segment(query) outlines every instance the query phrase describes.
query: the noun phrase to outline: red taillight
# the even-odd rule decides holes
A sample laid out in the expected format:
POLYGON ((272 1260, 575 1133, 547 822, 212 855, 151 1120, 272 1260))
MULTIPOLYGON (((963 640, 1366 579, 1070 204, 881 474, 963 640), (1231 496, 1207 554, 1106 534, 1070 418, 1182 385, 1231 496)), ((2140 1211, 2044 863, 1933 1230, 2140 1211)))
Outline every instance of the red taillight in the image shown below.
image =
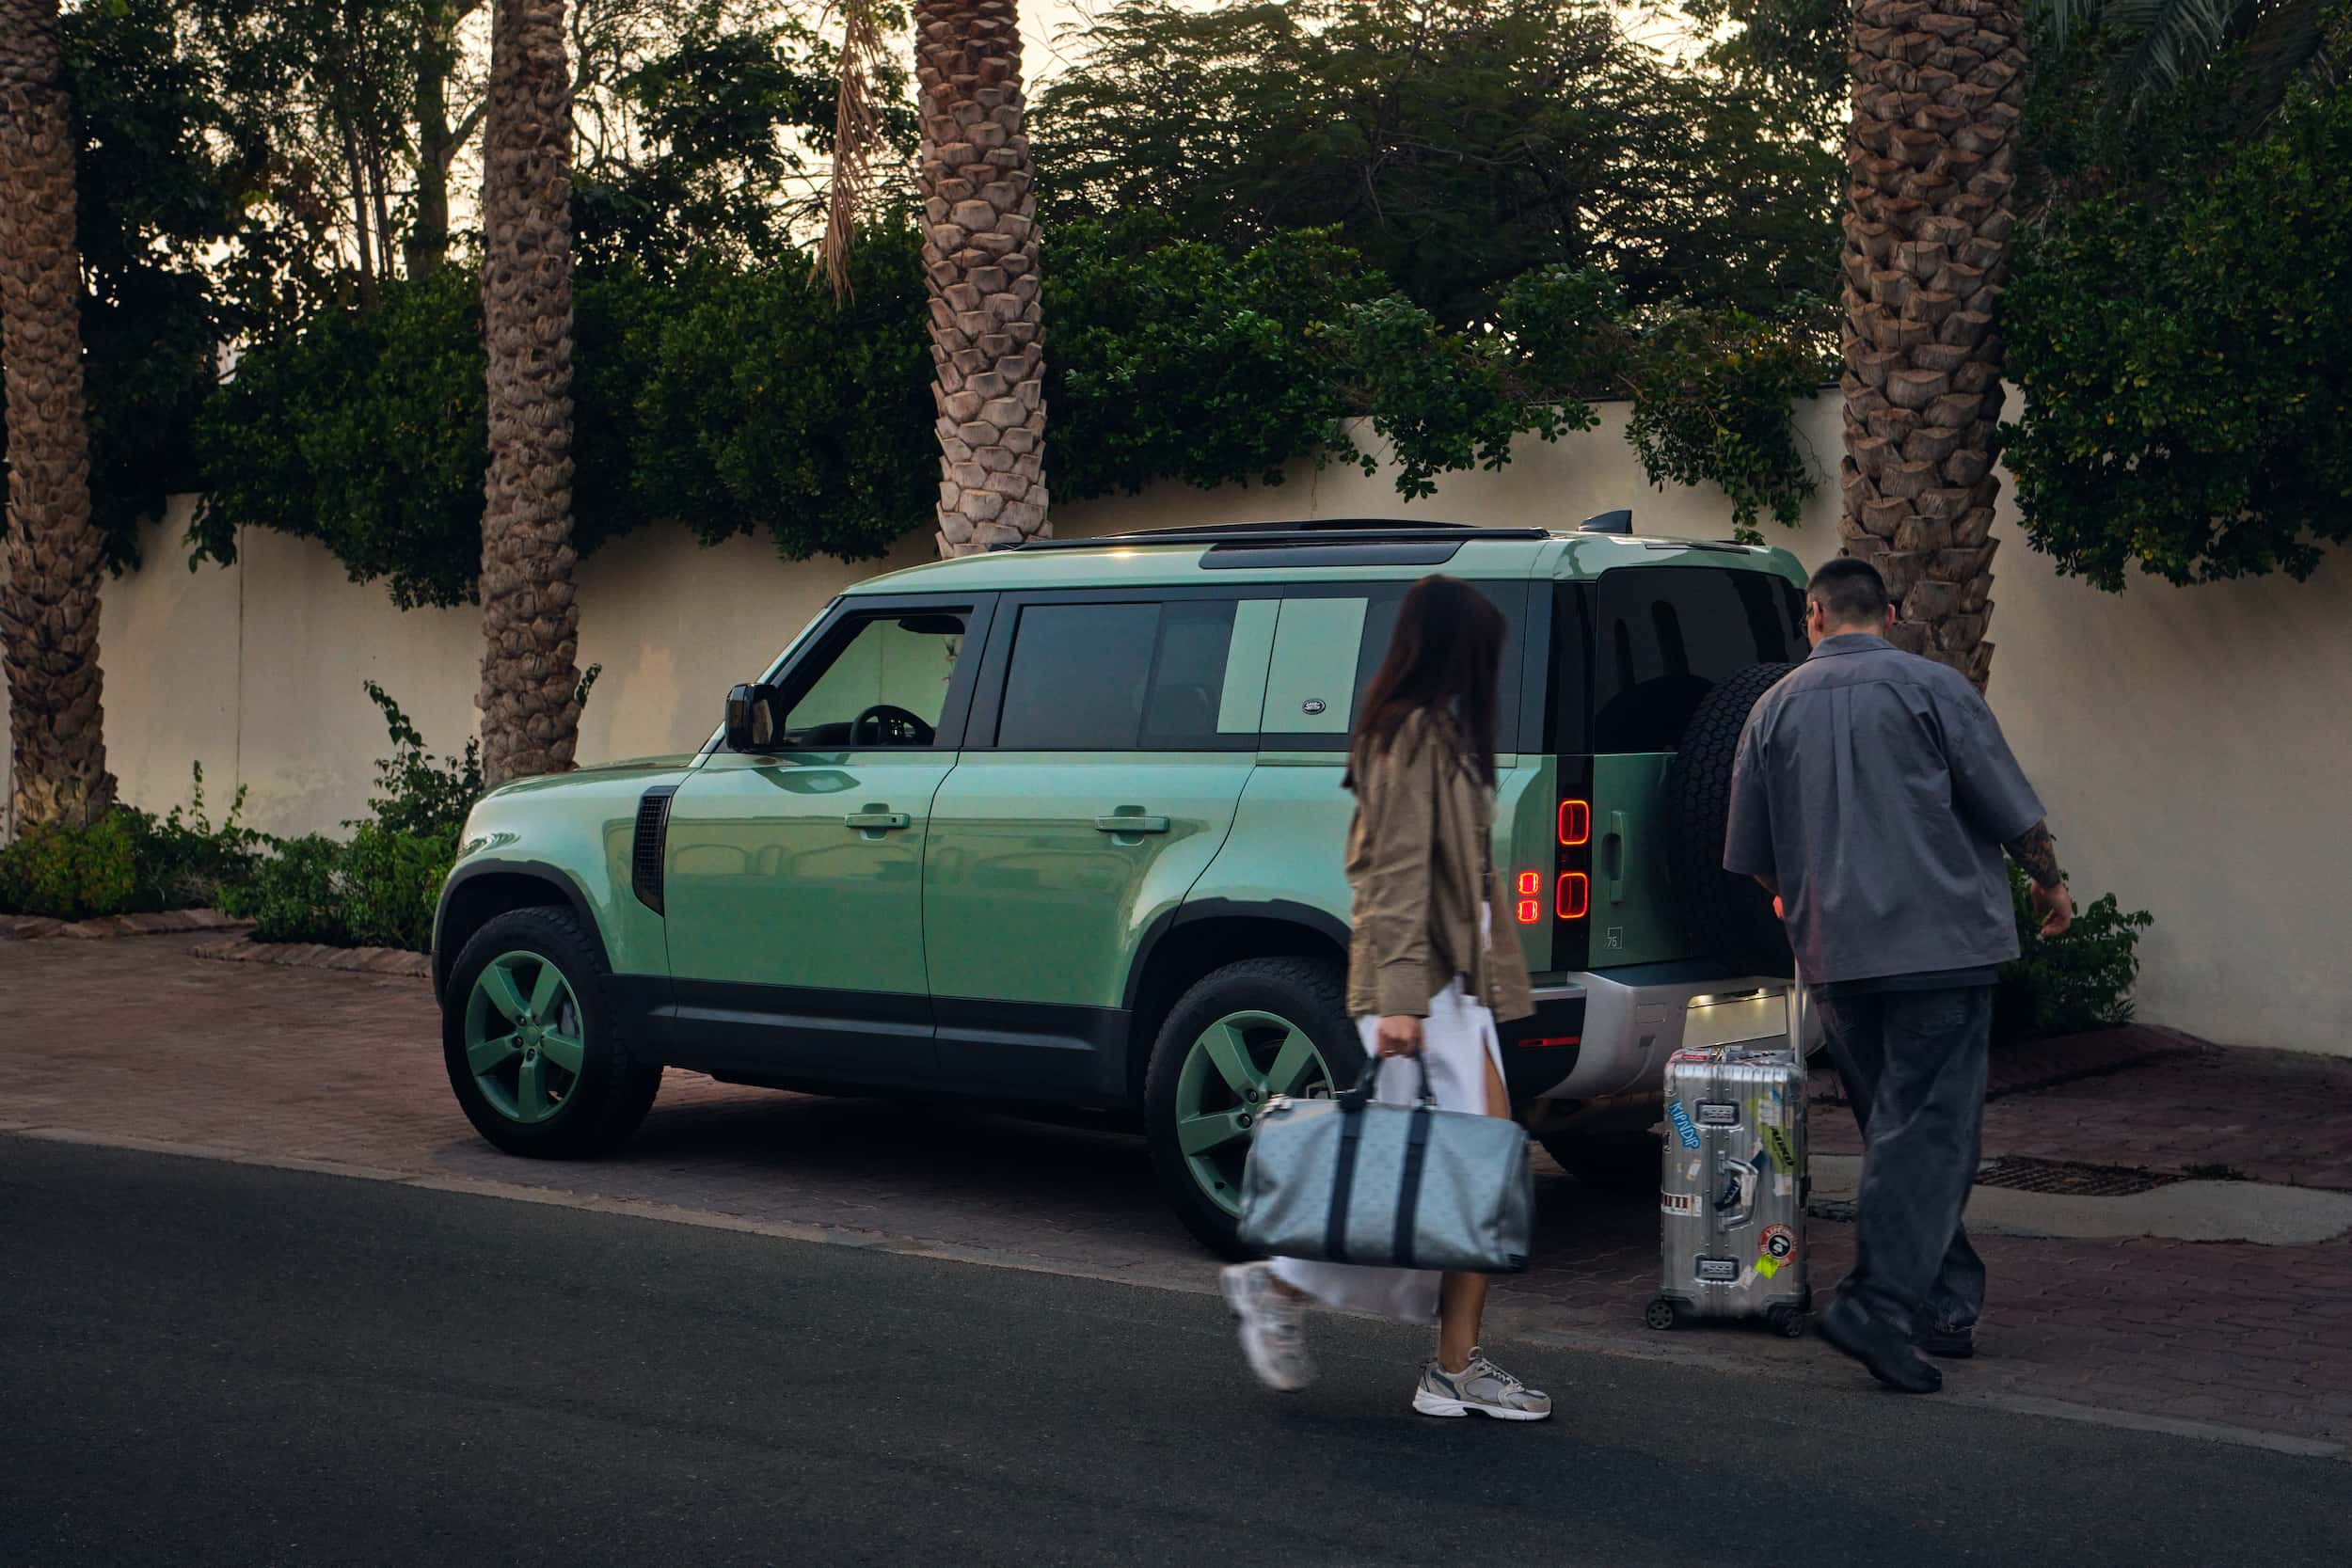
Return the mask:
POLYGON ((1541 918, 1540 892, 1541 888, 1541 873, 1533 870, 1520 873, 1517 879, 1517 891, 1519 896, 1517 908, 1517 917, 1520 924, 1536 924, 1541 918))
POLYGON ((1589 879, 1583 872, 1565 872, 1559 877, 1556 894, 1556 911, 1560 919, 1582 919, 1589 911, 1589 879))
POLYGON ((1559 843, 1565 847, 1580 847, 1589 843, 1591 832, 1591 812, 1589 802, 1582 800, 1570 799, 1562 800, 1558 809, 1557 831, 1559 843))

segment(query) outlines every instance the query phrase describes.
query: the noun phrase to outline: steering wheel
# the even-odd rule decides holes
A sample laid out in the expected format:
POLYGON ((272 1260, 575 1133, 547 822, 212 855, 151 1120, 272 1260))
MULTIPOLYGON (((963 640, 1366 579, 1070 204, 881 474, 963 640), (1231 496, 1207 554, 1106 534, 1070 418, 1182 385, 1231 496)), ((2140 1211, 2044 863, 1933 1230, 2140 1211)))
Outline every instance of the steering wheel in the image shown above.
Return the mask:
POLYGON ((853 748, 865 744, 898 746, 925 746, 930 744, 936 733, 933 727, 910 711, 893 705, 878 704, 864 710, 852 721, 850 728, 850 743, 853 748), (870 722, 873 727, 873 739, 869 742, 862 739, 870 722))

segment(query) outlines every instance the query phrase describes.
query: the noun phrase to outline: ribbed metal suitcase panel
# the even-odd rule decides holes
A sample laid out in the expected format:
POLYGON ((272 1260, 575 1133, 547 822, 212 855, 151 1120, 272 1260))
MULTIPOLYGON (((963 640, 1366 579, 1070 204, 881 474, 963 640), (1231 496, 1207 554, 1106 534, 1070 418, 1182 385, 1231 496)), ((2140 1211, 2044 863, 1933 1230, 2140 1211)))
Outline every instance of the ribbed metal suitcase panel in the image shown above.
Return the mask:
POLYGON ((1665 1130, 1661 1194, 1661 1299, 1696 1317, 1783 1316, 1810 1309, 1804 1226, 1806 1135, 1805 1072, 1788 1050, 1732 1046, 1679 1052, 1669 1060, 1664 1076, 1665 1130))

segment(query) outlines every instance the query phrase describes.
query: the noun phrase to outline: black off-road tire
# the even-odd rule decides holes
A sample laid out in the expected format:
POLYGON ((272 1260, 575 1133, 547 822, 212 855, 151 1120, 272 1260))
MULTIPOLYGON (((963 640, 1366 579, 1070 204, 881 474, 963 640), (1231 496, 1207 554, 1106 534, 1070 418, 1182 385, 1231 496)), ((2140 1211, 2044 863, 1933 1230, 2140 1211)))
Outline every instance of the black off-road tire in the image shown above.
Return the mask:
POLYGON ((659 1091, 663 1069, 633 1061, 622 1046, 603 983, 610 972, 601 950, 568 911, 552 907, 525 907, 491 918, 461 949, 443 991, 444 1059, 452 1087, 469 1122, 484 1138, 503 1151, 532 1158, 570 1159, 609 1154, 626 1143, 645 1117, 659 1091), (466 1004, 483 969, 501 955, 521 950, 552 959, 566 980, 581 1012, 583 1064, 578 1079, 559 1107, 543 1121, 527 1124, 511 1119, 486 1100, 467 1062, 464 1034, 466 1004))
POLYGON ((1725 872, 1723 865, 1734 764, 1742 729, 1756 701, 1794 667, 1784 664, 1758 664, 1722 681, 1698 705, 1685 730, 1666 777, 1669 873, 1681 917, 1698 950, 1740 974, 1787 978, 1793 973, 1793 959, 1783 925, 1772 911, 1772 898, 1751 877, 1725 872))
POLYGON ((1203 1192, 1177 1141, 1178 1082, 1190 1048, 1211 1023, 1232 1013, 1257 1010, 1279 1016, 1306 1034, 1328 1069, 1335 1089, 1353 1085, 1366 1060, 1355 1022, 1345 1007, 1343 972, 1336 963, 1306 958, 1279 957, 1241 960, 1216 969, 1187 989, 1160 1022, 1145 1076, 1144 1101, 1147 1138, 1155 1172, 1165 1197, 1185 1227, 1214 1254, 1236 1260, 1251 1256, 1237 1240, 1237 1219, 1203 1192))

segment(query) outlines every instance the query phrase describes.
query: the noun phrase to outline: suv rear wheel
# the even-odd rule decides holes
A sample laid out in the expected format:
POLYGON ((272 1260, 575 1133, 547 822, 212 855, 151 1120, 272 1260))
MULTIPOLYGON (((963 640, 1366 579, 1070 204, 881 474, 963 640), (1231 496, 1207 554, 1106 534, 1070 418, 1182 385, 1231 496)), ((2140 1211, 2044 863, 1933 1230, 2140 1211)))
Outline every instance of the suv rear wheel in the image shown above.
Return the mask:
POLYGON ((1147 1069, 1145 1101, 1149 1144, 1163 1193, 1189 1230, 1212 1250, 1229 1259, 1246 1256, 1236 1237, 1243 1169, 1257 1122, 1269 1097, 1324 1098, 1358 1080, 1365 1059, 1354 1022, 1344 1008, 1343 974, 1335 964, 1309 958, 1275 958, 1238 961, 1215 970, 1185 991, 1161 1023, 1147 1069))
POLYGON ((608 970, 601 953, 567 911, 535 907, 512 911, 490 919, 462 948, 444 992, 444 1055, 449 1079, 465 1114, 485 1139, 509 1153, 544 1158, 573 1158, 608 1152, 623 1144, 644 1119, 659 1089, 662 1069, 630 1062, 619 1044, 601 982, 608 970))

